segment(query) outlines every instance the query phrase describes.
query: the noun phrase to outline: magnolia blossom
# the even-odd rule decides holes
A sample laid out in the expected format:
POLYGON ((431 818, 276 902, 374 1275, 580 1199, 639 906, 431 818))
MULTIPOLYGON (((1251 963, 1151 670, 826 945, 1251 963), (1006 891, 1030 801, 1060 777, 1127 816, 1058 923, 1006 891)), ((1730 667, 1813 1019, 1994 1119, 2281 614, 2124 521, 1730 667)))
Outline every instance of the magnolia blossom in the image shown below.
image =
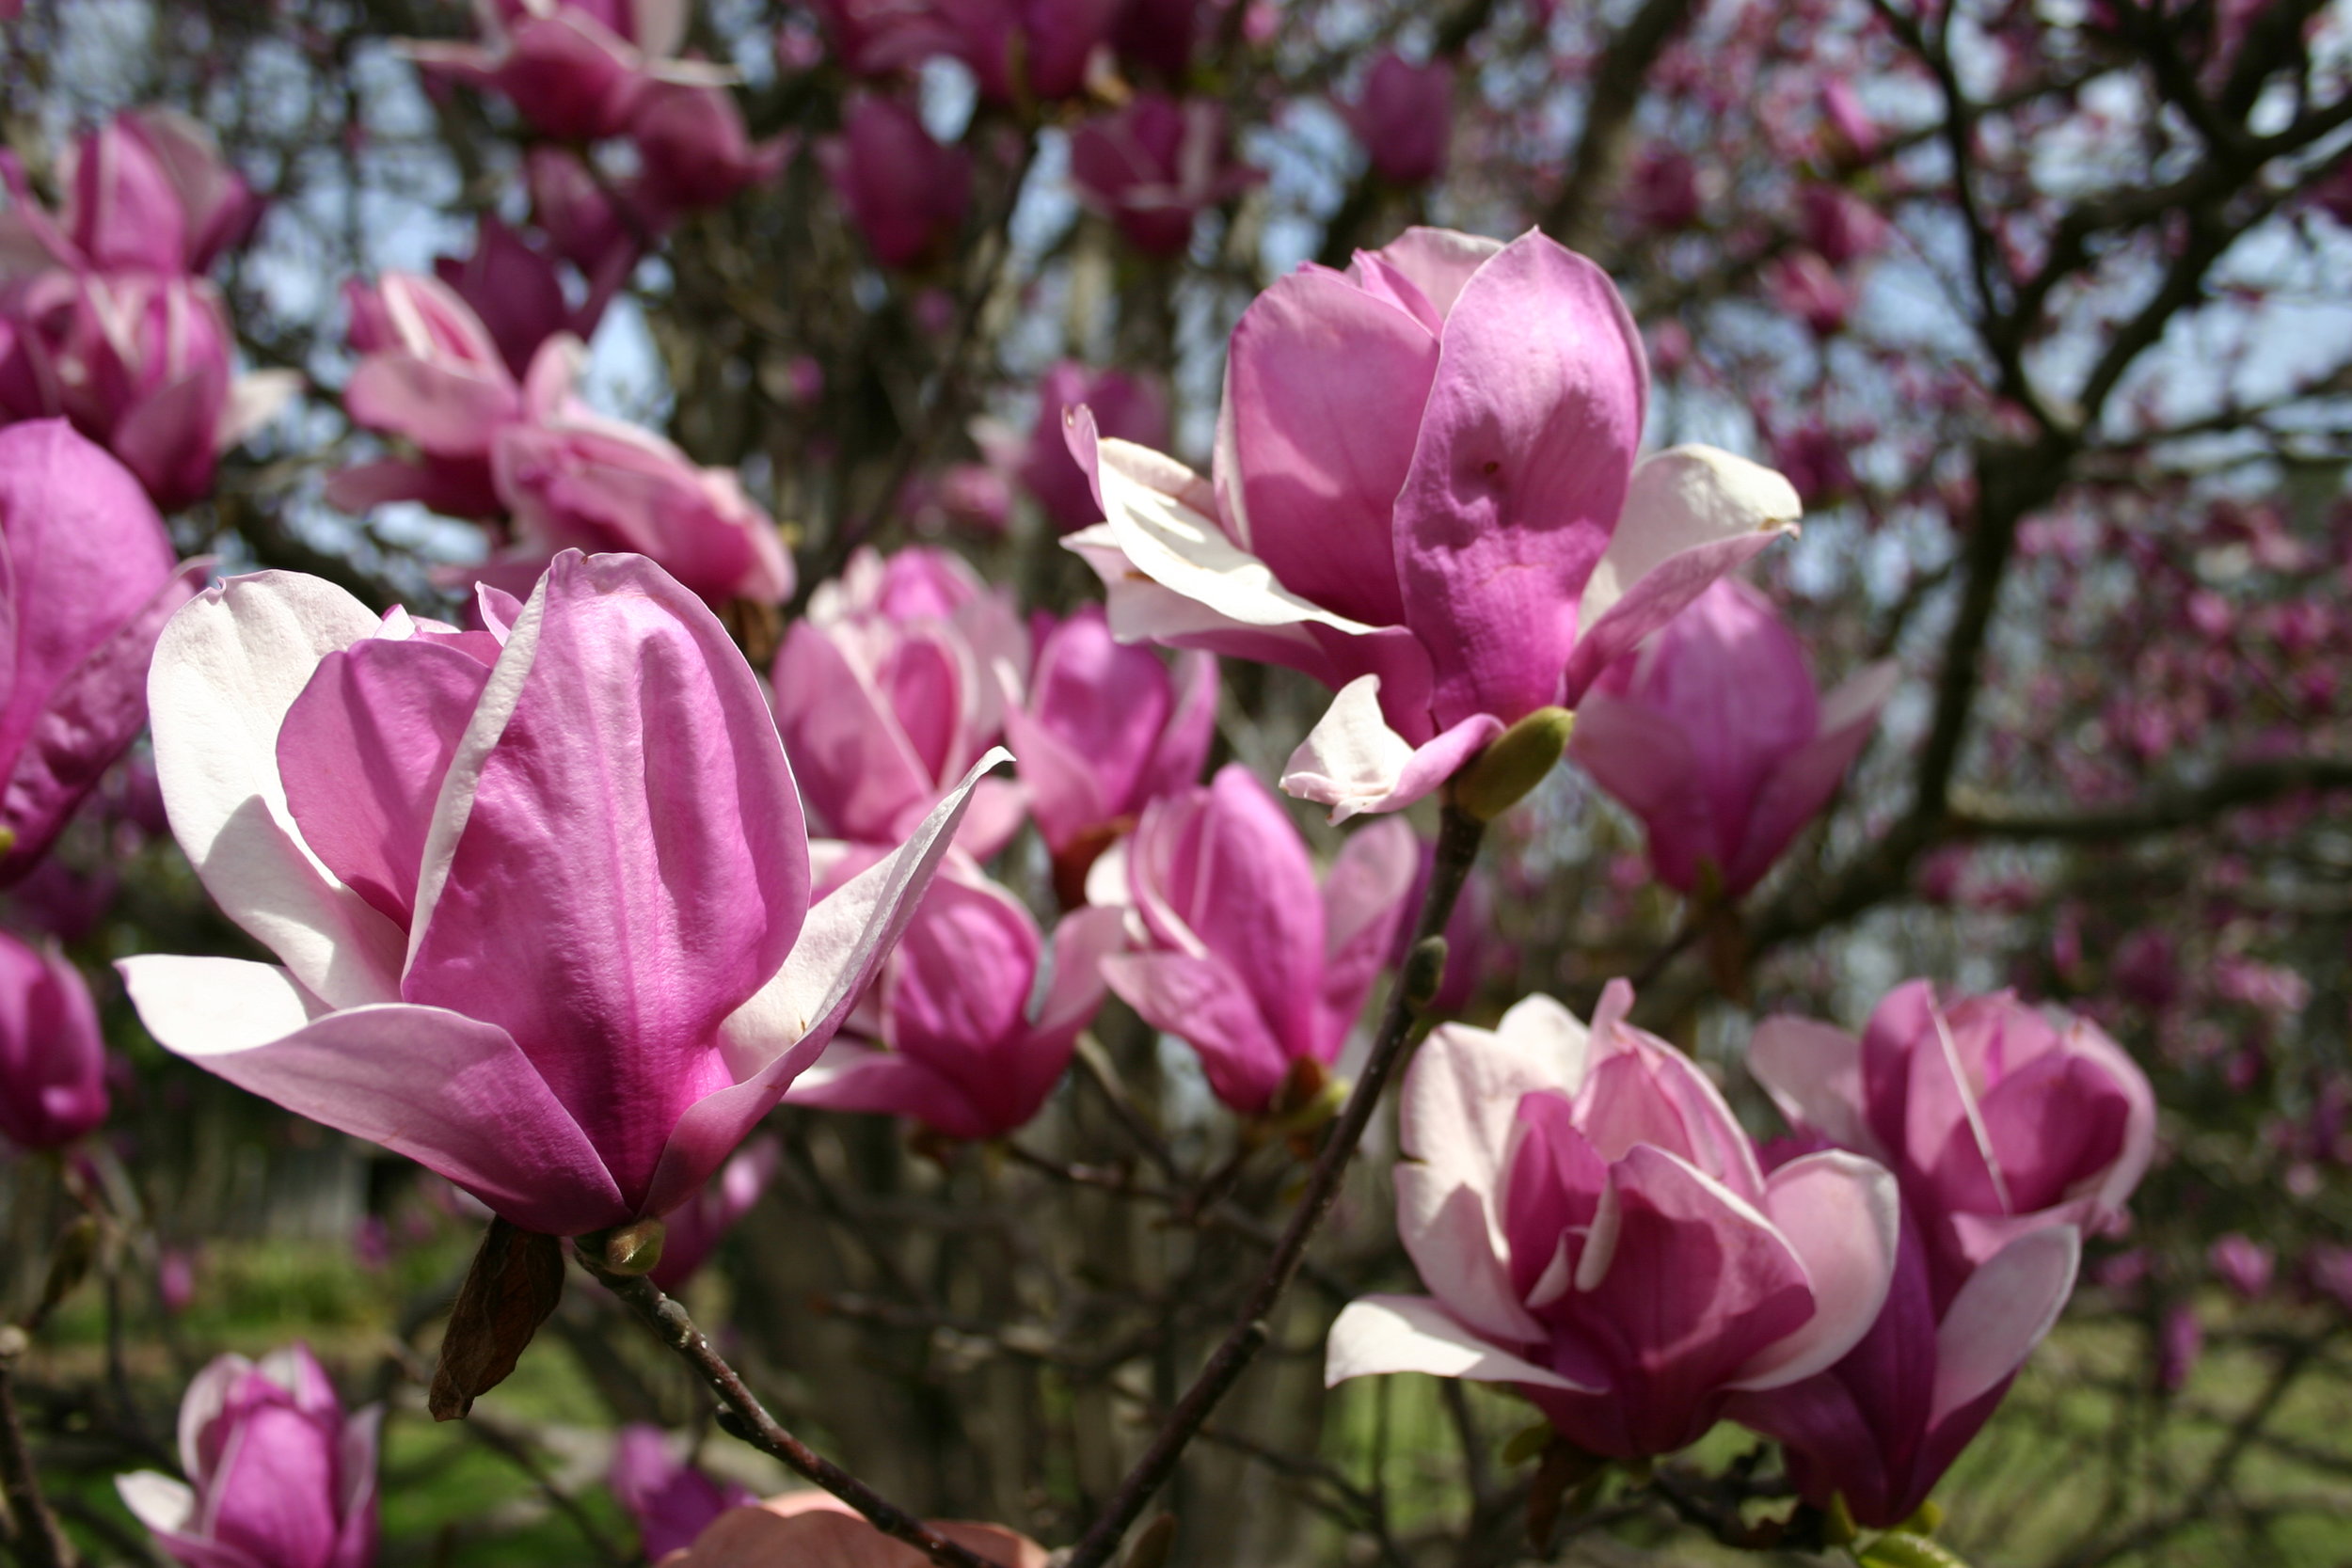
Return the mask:
POLYGON ((60 420, 48 420, 0 429, 0 608, 6 610, 12 658, 0 688, 0 883, 15 881, 33 870, 72 813, 147 721, 146 673, 149 656, 167 617, 188 597, 201 564, 177 567, 169 536, 139 483, 124 467, 60 420))
POLYGON ((631 1422, 619 1430, 606 1480, 612 1494, 637 1525, 645 1559, 656 1563, 672 1553, 690 1546, 702 1532, 727 1510, 756 1505, 757 1496, 739 1483, 717 1481, 679 1455, 672 1439, 658 1427, 631 1422))
POLYGON ((1824 1372, 1776 1388, 1735 1396, 1726 1415, 1783 1444, 1791 1479, 1805 1500, 1824 1509, 1838 1495, 1858 1523, 1887 1528, 1908 1520, 1996 1408, 2022 1363, 2053 1325, 2070 1294, 2079 1261, 2080 1233, 2070 1225, 2021 1233, 1974 1270, 1940 1311, 1933 1298, 1927 1250, 1915 1213, 1906 1202, 1897 1267, 1885 1305, 1867 1334, 1841 1361, 1824 1372))
POLYGON ((1383 179, 1400 185, 1420 185, 1436 179, 1445 169, 1452 128, 1454 69, 1443 60, 1416 65, 1391 49, 1382 51, 1368 70, 1355 100, 1341 103, 1342 114, 1366 151, 1373 169, 1383 179))
POLYGON ((1759 1026, 1750 1052, 1751 1069, 1793 1124, 1884 1163, 1896 1175, 1922 1226, 1937 1314, 1944 1315, 1966 1278, 2021 1234, 2060 1224, 2098 1232, 2122 1226, 2125 1200, 2152 1161, 2155 1130, 2154 1097, 2143 1073, 2115 1043, 2087 1020, 2048 1018, 2004 992, 1940 1004, 1930 983, 1916 979, 1891 991, 1875 1009, 1861 1038, 1807 1019, 1773 1018, 1759 1026))
POLYGON ((783 1149, 772 1136, 760 1135, 744 1144, 691 1198, 666 1216, 661 1255, 648 1275, 664 1291, 675 1291, 688 1281, 738 1222, 756 1204, 780 1166, 783 1149))
POLYGON ((1240 765, 1228 765, 1208 784, 1162 798, 1147 807, 1131 839, 1097 863, 1087 887, 1090 900, 1127 904, 1131 934, 1143 951, 1108 957, 1102 963, 1110 987, 1152 1026, 1185 1040, 1198 1053, 1211 1090, 1243 1116, 1264 1113, 1301 1064, 1333 1065, 1388 954, 1418 869, 1419 847, 1404 823, 1384 823, 1351 836, 1319 885, 1307 847, 1278 799, 1240 765))
POLYGON ((376 1553, 377 1512, 376 1456, 382 1406, 373 1404, 348 1417, 323 1370, 305 1346, 297 1344, 254 1362, 235 1354, 217 1357, 198 1375, 184 1395, 179 1418, 179 1449, 185 1482, 150 1470, 120 1477, 115 1483, 124 1504, 183 1568, 372 1568, 376 1553))
POLYGON ((2239 1232, 2231 1232, 2217 1239, 2208 1250, 2207 1260, 2215 1275, 2243 1300, 2256 1300, 2268 1291, 2276 1272, 2276 1251, 2239 1232))
POLYGON ((281 960, 143 957, 120 966, 135 1006, 159 1043, 281 1106, 416 1159, 526 1231, 571 1235, 664 1213, 687 1200, 820 1052, 903 925, 961 816, 971 780, 953 789, 899 850, 811 908, 808 851, 798 797, 758 683, 705 604, 642 557, 559 555, 526 604, 483 590, 483 630, 460 632, 394 612, 381 620, 328 583, 282 572, 230 579, 196 599, 165 629, 151 679, 157 765, 174 832, 220 907, 281 960))
POLYGON ((1136 95, 1123 109, 1082 123, 1071 135, 1070 171, 1081 200, 1107 215, 1131 244, 1152 255, 1173 256, 1187 248, 1196 214, 1237 195, 1261 178, 1257 171, 1232 161, 1224 105, 1207 99, 1174 100, 1147 91, 1136 95))
POLYGON ((659 82, 705 87, 723 85, 729 73, 705 63, 673 58, 684 40, 689 17, 685 0, 483 0, 476 8, 480 42, 405 41, 405 52, 428 71, 501 93, 545 135, 561 140, 585 141, 627 131, 643 94, 659 82))
POLYGON ((110 1107, 105 1082, 105 1049, 92 999, 81 974, 52 943, 37 948, 0 931, 0 1141, 24 1150, 66 1146, 103 1123, 110 1107))
POLYGON ((896 100, 861 94, 853 97, 844 110, 842 134, 820 142, 817 155, 839 201, 880 261, 888 266, 910 266, 932 258, 951 245, 960 231, 970 203, 972 177, 970 154, 934 140, 913 107, 896 100))
POLYGON ((8 256, 44 253, 54 263, 77 272, 147 272, 164 276, 203 274, 223 252, 244 242, 260 214, 260 204, 242 177, 225 163, 211 131, 183 114, 160 107, 123 112, 103 128, 81 137, 59 163, 60 208, 52 218, 33 198, 14 154, 0 154, 0 171, 15 205, 0 216, 0 269, 8 256))
POLYGON ((1151 801, 1196 783, 1214 736, 1218 688, 1215 657, 1195 651, 1180 655, 1172 671, 1152 650, 1115 642, 1100 607, 1082 607, 1045 634, 1039 645, 1025 699, 1008 704, 1005 718, 1007 741, 1019 758, 1032 817, 1057 862, 1085 862, 1132 822, 1151 801))
POLYGON ((493 217, 482 218, 474 249, 465 258, 437 257, 434 276, 467 304, 494 341, 511 374, 525 376, 539 348, 549 340, 564 332, 584 339, 592 336, 619 277, 593 280, 586 300, 576 309, 570 301, 553 258, 493 217))
POLYGON ((1115 369, 1091 371, 1073 361, 1062 360, 1050 367, 1040 382, 1038 413, 1027 442, 1018 457, 1018 477, 1057 531, 1067 533, 1091 526, 1101 517, 1086 475, 1073 458, 1063 431, 1067 410, 1082 404, 1090 411, 1098 435, 1152 447, 1165 446, 1170 432, 1167 401, 1156 381, 1115 369))
POLYGON ((840 1110, 913 1117, 946 1137, 975 1140, 1009 1135, 1034 1118, 1066 1069, 1078 1033, 1091 1022, 1104 994, 1100 960, 1122 942, 1119 911, 1080 908, 1058 922, 1049 947, 1021 900, 960 857, 950 857, 884 966, 871 1003, 870 1047, 841 1040, 789 1090, 789 1101, 840 1110))
POLYGON ((1803 646, 1764 597, 1738 580, 1719 580, 1633 652, 1612 664, 1581 702, 1568 753, 1647 826, 1651 863, 1660 879, 1688 894, 1708 890, 1737 896, 1758 881, 1806 822, 1824 806, 1868 737, 1900 673, 1892 661, 1872 665, 1824 697, 1818 694, 1803 646))
POLYGON ((1549 997, 1530 997, 1507 1012, 1498 1032, 1445 1025, 1422 1047, 1404 1082, 1397 1191, 1400 1234, 1432 1295, 1363 1297, 1335 1322, 1327 1349, 1327 1381, 1407 1370, 1516 1386, 1571 1443, 1617 1460, 1670 1452, 1702 1436, 1735 1393, 1788 1386, 1833 1366, 1867 1334, 1887 1296, 1898 1247, 1898 1190, 1886 1172, 1851 1153, 1818 1152, 1764 1173, 1747 1136, 1712 1083, 1673 1047, 1624 1023, 1631 989, 1618 980, 1606 990, 1589 1030, 1549 997))
POLYGON ((1536 231, 1505 244, 1419 228, 1343 272, 1306 265, 1258 297, 1232 333, 1214 470, 1206 480, 1160 454, 1099 436, 1082 411, 1072 422, 1073 450, 1091 475, 1107 522, 1067 540, 1104 578, 1114 632, 1292 666, 1337 689, 1335 705, 1291 761, 1282 787, 1345 815, 1396 808, 1434 790, 1507 725, 1546 705, 1574 705, 1604 668, 1716 579, 1793 528, 1798 499, 1779 475, 1714 449, 1683 446, 1634 461, 1647 393, 1642 342, 1606 275, 1536 231))
POLYGON ((723 87, 658 81, 645 87, 634 108, 629 128, 643 168, 634 187, 644 201, 667 213, 723 206, 747 187, 771 180, 782 169, 796 144, 787 135, 754 144, 733 95, 723 87))
MULTIPOLYGON (((884 1535, 831 1494, 805 1490, 771 1498, 755 1506, 729 1509, 702 1532, 686 1554, 672 1560, 666 1568, 923 1568, 929 1560, 919 1549, 884 1535)), ((1034 1541, 1000 1526, 955 1521, 925 1521, 928 1528, 1000 1568, 1046 1568, 1049 1554, 1034 1541)))
MULTIPOLYGON (((1019 689, 1026 671, 1025 640, 1008 602, 943 551, 909 549, 884 562, 864 551, 838 578, 813 594, 807 616, 790 626, 774 665, 775 718, 810 808, 825 833, 862 844, 891 843, 926 814, 1003 734, 1005 689, 1019 689)), ((988 859, 1019 829, 1023 807, 1019 786, 987 780, 960 841, 976 858, 988 859)))

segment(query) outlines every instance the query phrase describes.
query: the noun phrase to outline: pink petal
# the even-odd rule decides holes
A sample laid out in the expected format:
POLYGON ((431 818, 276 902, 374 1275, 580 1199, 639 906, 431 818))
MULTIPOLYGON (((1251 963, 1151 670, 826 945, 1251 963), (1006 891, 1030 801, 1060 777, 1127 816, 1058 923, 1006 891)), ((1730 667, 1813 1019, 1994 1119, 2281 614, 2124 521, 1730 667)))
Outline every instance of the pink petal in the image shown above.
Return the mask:
POLYGON ((1343 687, 1326 714, 1289 759, 1279 785, 1286 794, 1329 807, 1329 820, 1335 824, 1359 815, 1399 811, 1440 787, 1503 730, 1502 721, 1487 714, 1473 714, 1417 748, 1390 727, 1382 706, 1379 675, 1363 675, 1343 687))
POLYGON ((1886 1300, 1896 1262, 1899 1209, 1895 1179, 1874 1163, 1839 1150, 1806 1156, 1777 1168, 1768 1179, 1762 1207, 1801 1260, 1813 1301, 1813 1315, 1802 1327, 1758 1353, 1740 1370, 1737 1386, 1754 1389, 1777 1387, 1825 1370, 1842 1358, 1870 1329, 1886 1300))
POLYGON ((1881 1159, 1883 1148, 1870 1127, 1864 1108, 1860 1039, 1833 1026, 1788 1015, 1776 1015, 1757 1025, 1748 1051, 1749 1069, 1793 1127, 1816 1132, 1835 1145, 1881 1159))
POLYGON ((1936 1334, 1936 1372, 1931 1422, 1939 1422, 2011 1377, 2056 1322, 2071 1293, 2080 1259, 2080 1234, 2073 1226, 2058 1225, 2030 1230, 2013 1240, 1969 1275, 1946 1309, 1936 1334))
POLYGON ((1249 989, 1218 958, 1173 953, 1111 955, 1101 961, 1108 986, 1154 1028, 1176 1036, 1195 1048, 1212 1090, 1223 1103, 1246 1115, 1263 1110, 1289 1069, 1291 1056, 1285 1042, 1268 1027, 1249 989))

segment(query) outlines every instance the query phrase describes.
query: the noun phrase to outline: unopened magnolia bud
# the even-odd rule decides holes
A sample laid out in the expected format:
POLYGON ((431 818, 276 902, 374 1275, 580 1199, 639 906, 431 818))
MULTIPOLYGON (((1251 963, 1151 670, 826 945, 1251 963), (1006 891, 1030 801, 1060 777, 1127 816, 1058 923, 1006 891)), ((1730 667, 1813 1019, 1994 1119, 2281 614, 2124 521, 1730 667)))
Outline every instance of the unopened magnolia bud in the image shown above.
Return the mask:
POLYGON ((659 1219, 646 1219, 579 1238, 580 1248, 608 1273, 625 1276, 643 1275, 659 1264, 666 1232, 659 1219))
POLYGON ((1968 1568, 1963 1559, 1929 1538, 1898 1530, 1881 1536, 1858 1555, 1858 1561, 1866 1568, 1968 1568))
POLYGON ((1544 707, 1532 712, 1510 726, 1454 777, 1452 802, 1464 813, 1481 822, 1491 821, 1532 791, 1560 761, 1574 723, 1574 714, 1560 707, 1544 707))
POLYGON ((1447 940, 1441 935, 1432 935, 1415 944, 1407 956, 1401 982, 1406 1002, 1416 1013, 1424 1010, 1433 1003, 1442 983, 1448 954, 1447 940))

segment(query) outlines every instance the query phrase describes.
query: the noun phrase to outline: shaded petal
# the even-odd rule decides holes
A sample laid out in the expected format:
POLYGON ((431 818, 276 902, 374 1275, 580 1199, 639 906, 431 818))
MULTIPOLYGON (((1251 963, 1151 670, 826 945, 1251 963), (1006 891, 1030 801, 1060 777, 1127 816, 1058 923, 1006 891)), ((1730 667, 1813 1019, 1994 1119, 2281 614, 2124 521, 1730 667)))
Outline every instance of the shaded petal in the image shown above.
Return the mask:
POLYGON ((1438 788, 1505 728, 1500 720, 1484 713, 1470 716, 1418 748, 1389 727, 1380 704, 1380 676, 1363 675, 1343 686, 1324 716, 1289 759, 1279 785, 1286 794, 1330 807, 1328 820, 1335 824, 1358 815, 1400 810, 1438 788))
POLYGON ((1711 861, 1720 867, 1726 856, 1704 777, 1687 734, 1673 718, 1639 702, 1589 693, 1577 708, 1566 754, 1645 825, 1650 863, 1659 879, 1688 894, 1698 886, 1703 863, 1711 861))
POLYGON ((1420 875, 1422 846, 1406 823, 1391 819, 1370 825, 1349 837, 1325 876, 1322 897, 1325 912, 1326 946, 1319 994, 1325 1037, 1335 1041, 1345 1037, 1381 969, 1397 946, 1399 923, 1411 914, 1404 903, 1420 875))
POLYGON ((495 1025, 437 1008, 402 1005, 368 1006, 326 1013, 281 969, 235 959, 145 956, 118 965, 142 1022, 159 1043, 231 1083, 309 1118, 389 1148, 450 1179, 520 1227, 568 1236, 628 1219, 631 1212, 589 1139, 510 1036, 495 1025))
POLYGON ((1835 1145, 1878 1158, 1883 1148, 1872 1132, 1863 1108, 1862 1041, 1835 1026, 1789 1015, 1775 1015, 1757 1024, 1748 1050, 1748 1069, 1793 1127, 1816 1132, 1835 1145))
POLYGON ((1899 1204, 1895 1179, 1873 1162, 1839 1150, 1806 1156, 1780 1167, 1768 1178, 1762 1208, 1802 1261, 1813 1299, 1813 1315, 1802 1327, 1759 1353, 1741 1368, 1735 1386, 1750 1389, 1773 1388, 1827 1370, 1855 1346, 1877 1320, 1893 1280, 1899 1237, 1899 1204))
POLYGON ((1936 1424, 2010 1378, 2054 1324, 2073 1290, 2080 1257, 2080 1234, 2073 1226, 2059 1225, 2030 1230, 2011 1241, 1967 1276, 1947 1307, 1935 1335, 1936 1372, 1930 1424, 1936 1424))
POLYGON ((975 1140, 990 1137, 1000 1132, 953 1078, 924 1062, 895 1052, 873 1049, 836 1039, 814 1066, 795 1079, 784 1095, 785 1103, 847 1112, 915 1117, 947 1137, 975 1140))
POLYGON ((497 430, 519 417, 519 397, 516 386, 501 373, 463 370, 398 353, 366 356, 355 369, 342 394, 346 410, 355 424, 405 437, 428 454, 438 457, 478 457, 490 451, 497 430))
POLYGON ((1263 1111, 1289 1069, 1291 1057, 1285 1042, 1271 1030, 1248 987, 1218 958, 1177 953, 1118 954, 1102 959, 1102 970, 1111 989, 1154 1028, 1183 1038, 1199 1055, 1211 1088, 1222 1102, 1246 1115, 1263 1111))
POLYGON ((1408 1371, 1475 1381, 1523 1385, 1579 1392, 1597 1392, 1492 1344, 1454 1319, 1442 1305, 1430 1297, 1383 1294, 1362 1297, 1349 1304, 1333 1323, 1327 1343, 1325 1380, 1327 1387, 1356 1377, 1408 1371))
POLYGON ((1822 700, 1820 730, 1813 739, 1784 758, 1772 769, 1751 807, 1744 839, 1725 863, 1725 886, 1736 893, 1753 885, 1837 790, 1849 768, 1867 744, 1882 708, 1900 681, 1901 667, 1890 660, 1867 667, 1822 700))
POLYGON ((1105 611, 1113 635, 1121 641, 1146 641, 1296 669, 1332 685, 1327 655, 1303 625, 1259 626, 1239 623, 1160 583, 1133 566, 1109 525, 1099 525, 1066 536, 1061 545, 1089 564, 1105 586, 1105 611))

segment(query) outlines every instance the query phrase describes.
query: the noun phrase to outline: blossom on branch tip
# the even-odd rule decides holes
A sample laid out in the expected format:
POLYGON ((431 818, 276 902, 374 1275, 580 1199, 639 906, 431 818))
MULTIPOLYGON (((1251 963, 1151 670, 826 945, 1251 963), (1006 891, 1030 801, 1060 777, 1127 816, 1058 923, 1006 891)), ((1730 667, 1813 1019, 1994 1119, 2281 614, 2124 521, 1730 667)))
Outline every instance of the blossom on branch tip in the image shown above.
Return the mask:
POLYGON ((233 1354, 215 1358, 191 1382, 179 1413, 179 1449, 184 1481, 149 1470, 122 1476, 115 1483, 124 1504, 183 1568, 373 1568, 377 1546, 377 1445, 382 1405, 371 1405, 348 1417, 325 1372, 307 1348, 299 1343, 253 1362, 233 1354))
POLYGON ((1447 160, 1453 119, 1454 67, 1442 60, 1415 65, 1391 49, 1382 51, 1368 69, 1355 99, 1340 103, 1341 114, 1365 150, 1372 167, 1383 180, 1404 186, 1422 185, 1443 174, 1447 160))
POLYGON ((1071 420, 1072 449, 1091 476, 1106 521, 1065 541, 1104 577, 1115 633, 1295 667, 1335 689, 1334 706, 1292 759, 1283 788, 1345 815, 1396 809, 1434 790, 1507 726, 1546 706, 1572 707, 1603 669, 1721 577, 1795 528, 1799 499, 1780 475, 1713 448, 1681 446, 1635 461, 1647 391, 1642 343, 1613 286, 1597 267, 1534 231, 1508 244, 1419 228, 1343 272, 1310 264, 1279 281, 1250 306, 1232 334, 1213 473, 1206 480, 1161 454, 1099 436, 1083 410, 1071 420))
POLYGON ((609 1488, 638 1527, 640 1542, 646 1560, 658 1563, 671 1554, 690 1546, 704 1530, 727 1510, 757 1505, 757 1496, 738 1482, 718 1482, 689 1461, 679 1458, 669 1435, 651 1424, 630 1423, 619 1429, 606 1478, 609 1488))
MULTIPOLYGON (((1224 105, 1205 99, 1177 100, 1144 91, 1120 109, 1081 123, 1071 135, 1070 174, 1082 202, 1106 214, 1131 245, 1152 256, 1174 256, 1186 250, 1197 214, 1224 202, 1263 179, 1261 173, 1232 159, 1224 105)), ((1083 467, 1090 467, 1090 458, 1073 449, 1083 467)))
POLYGON ((64 1147, 103 1123, 109 1109, 104 1042, 87 983, 53 942, 36 948, 0 930, 0 1145, 31 1150, 64 1147))
POLYGON ((1550 998, 1532 997, 1513 1007, 1494 1032, 1450 1024, 1436 1031, 1408 1069, 1401 1097, 1398 1230, 1432 1295, 1362 1297, 1334 1323, 1327 1348, 1327 1382, 1407 1370, 1514 1386, 1585 1452, 1620 1460, 1676 1451, 1702 1436, 1736 1393, 1789 1386, 1835 1364, 1865 1336, 1885 1301, 1896 1265, 1899 1206, 1894 1180, 1871 1162, 1836 1150, 1807 1155, 1767 1172, 1720 1091, 1679 1052, 1624 1022, 1633 993, 1621 980, 1606 990, 1589 1030, 1550 998))
POLYGON ((150 956, 119 966, 146 1027, 165 1047, 286 1108, 416 1159, 526 1231, 570 1236, 662 1215, 690 1198, 829 1040, 912 912, 991 753, 876 865, 813 905, 801 805, 759 683, 705 604, 643 557, 558 554, 527 603, 482 590, 483 630, 461 632, 394 612, 380 620, 336 587, 285 572, 234 578, 199 595, 165 628, 151 679, 157 766, 175 833, 209 893, 281 962, 150 956))
POLYGON ((502 94, 542 135, 561 140, 586 141, 625 133, 645 92, 662 83, 699 87, 723 86, 732 73, 702 62, 673 57, 686 37, 686 0, 485 0, 476 8, 480 41, 405 40, 403 52, 427 71, 502 94))
POLYGON ((970 205, 972 172, 969 152, 936 142, 913 107, 893 99, 862 94, 853 96, 844 111, 841 134, 819 142, 816 154, 836 197, 880 262, 888 267, 909 267, 935 257, 954 243, 970 205))

